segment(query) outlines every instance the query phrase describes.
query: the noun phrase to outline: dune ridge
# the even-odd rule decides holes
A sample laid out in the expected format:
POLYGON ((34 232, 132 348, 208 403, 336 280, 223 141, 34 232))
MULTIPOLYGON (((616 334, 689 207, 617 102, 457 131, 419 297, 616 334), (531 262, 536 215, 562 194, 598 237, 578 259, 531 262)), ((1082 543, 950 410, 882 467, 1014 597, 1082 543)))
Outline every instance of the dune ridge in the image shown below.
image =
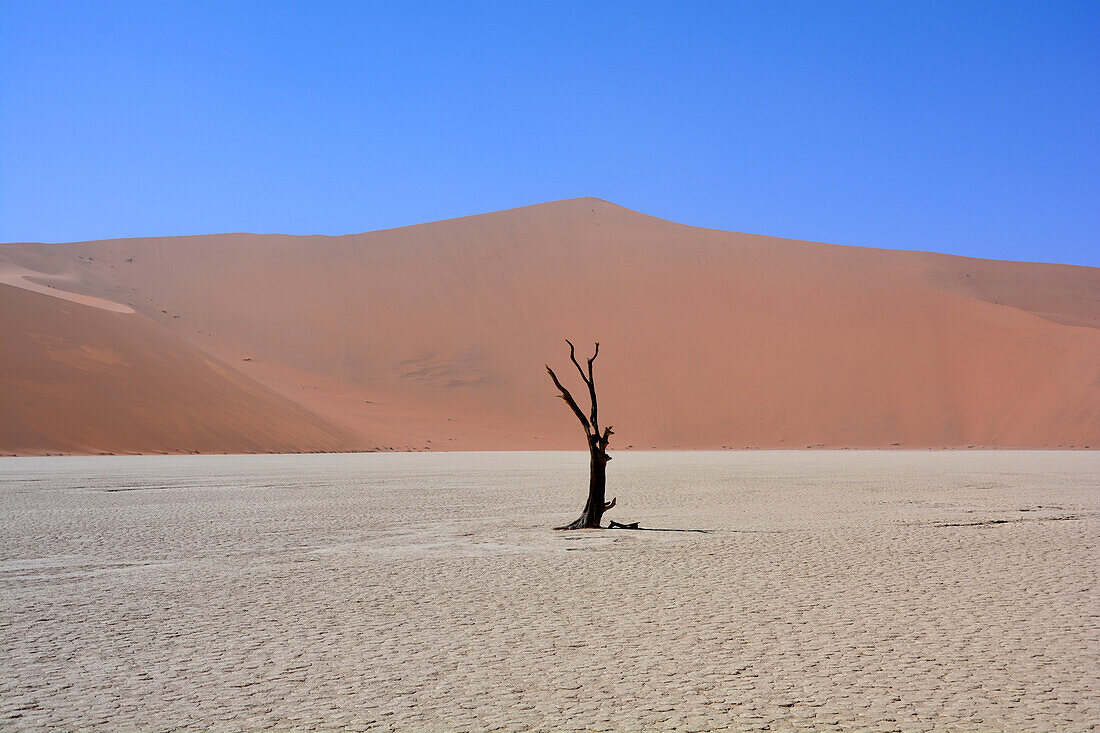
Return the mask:
POLYGON ((388 230, 336 237, 234 234, 49 244, 0 244, 0 269, 43 284, 63 275, 65 292, 134 309, 134 314, 112 313, 3 285, 5 329, 21 342, 18 358, 5 357, 3 379, 4 418, 0 418, 0 453, 127 451, 126 430, 174 426, 146 448, 174 452, 394 449, 437 450, 578 448, 579 430, 547 381, 542 364, 568 365, 563 339, 602 344, 597 370, 602 412, 616 429, 613 448, 926 447, 1084 448, 1100 442, 1100 269, 1076 266, 979 260, 938 254, 829 245, 683 226, 588 197, 388 230), (109 332, 113 339, 141 338, 191 355, 174 363, 173 384, 152 412, 146 406, 166 361, 142 361, 142 389, 114 390, 111 404, 133 422, 72 424, 66 416, 74 407, 102 413, 101 385, 113 372, 73 367, 66 375, 37 369, 53 357, 28 332, 54 333, 62 346, 109 332), (236 410, 266 416, 267 432, 222 412, 219 432, 202 439, 187 405, 211 398, 212 383, 197 376, 203 358, 217 364, 237 391, 236 410), (7 315, 17 300, 19 318, 7 315))

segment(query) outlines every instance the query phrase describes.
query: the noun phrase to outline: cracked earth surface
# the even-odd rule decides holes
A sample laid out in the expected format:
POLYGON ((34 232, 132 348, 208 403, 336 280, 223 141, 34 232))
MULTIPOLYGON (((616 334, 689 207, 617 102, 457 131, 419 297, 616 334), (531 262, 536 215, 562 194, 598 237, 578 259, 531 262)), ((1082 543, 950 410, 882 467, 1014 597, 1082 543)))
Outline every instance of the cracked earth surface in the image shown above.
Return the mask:
POLYGON ((654 528, 707 532, 550 531, 580 512, 588 459, 584 454, 453 454, 0 459, 0 730, 332 730, 371 731, 605 730, 1086 731, 1100 726, 1100 598, 1097 591, 1100 455, 1096 453, 787 451, 731 453, 618 453, 609 468, 609 495, 620 499, 610 518, 654 528))

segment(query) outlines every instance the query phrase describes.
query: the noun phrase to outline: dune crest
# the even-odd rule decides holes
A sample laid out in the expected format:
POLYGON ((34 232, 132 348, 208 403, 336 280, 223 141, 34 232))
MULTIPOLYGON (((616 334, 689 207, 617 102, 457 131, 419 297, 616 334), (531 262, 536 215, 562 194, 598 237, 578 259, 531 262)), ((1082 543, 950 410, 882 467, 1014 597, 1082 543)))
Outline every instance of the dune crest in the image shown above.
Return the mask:
MULTIPOLYGON (((560 354, 564 338, 601 342, 601 409, 617 434, 611 448, 882 447, 1097 447, 1100 435, 1100 270, 1089 267, 990 261, 935 254, 828 245, 683 226, 588 197, 377 232, 336 237, 235 234, 0 246, 0 263, 32 273, 74 273, 65 289, 116 303, 132 303, 140 322, 220 363, 241 379, 268 389, 341 435, 319 441, 335 451, 351 445, 413 450, 583 448, 541 365, 560 354)), ((59 446, 65 411, 46 406, 3 418, 3 436, 33 429, 41 446, 59 446)), ((37 377, 30 366, 19 382, 8 377, 4 394, 66 387, 37 377)), ((48 315, 45 301, 28 301, 24 330, 48 315)), ((199 397, 206 387, 180 375, 179 400, 199 397)), ((0 451, 27 451, 24 443, 5 436, 0 451)), ((256 438, 260 450, 285 450, 287 443, 256 438)), ((90 385, 72 398, 95 403, 97 390, 90 385)), ((49 359, 31 343, 26 365, 49 359)), ((112 445, 110 430, 101 426, 97 446, 112 445)))
POLYGON ((84 295, 58 288, 53 284, 59 281, 63 283, 76 279, 72 277, 49 275, 17 267, 0 268, 0 284, 8 285, 44 295, 112 312, 129 314, 136 313, 132 307, 94 296, 84 295))

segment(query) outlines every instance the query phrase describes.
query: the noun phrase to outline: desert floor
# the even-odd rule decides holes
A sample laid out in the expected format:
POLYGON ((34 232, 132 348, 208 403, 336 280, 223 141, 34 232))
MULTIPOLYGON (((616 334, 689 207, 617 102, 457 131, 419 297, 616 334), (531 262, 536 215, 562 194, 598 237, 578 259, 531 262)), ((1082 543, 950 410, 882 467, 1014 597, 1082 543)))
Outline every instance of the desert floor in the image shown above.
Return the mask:
POLYGON ((609 467, 609 493, 620 501, 609 517, 675 531, 550 531, 579 513, 586 488, 586 456, 578 453, 422 454, 55 458, 0 459, 0 728, 7 730, 529 730, 1088 730, 1100 727, 1100 550, 1100 452, 920 452, 790 451, 727 453, 618 453, 609 467))

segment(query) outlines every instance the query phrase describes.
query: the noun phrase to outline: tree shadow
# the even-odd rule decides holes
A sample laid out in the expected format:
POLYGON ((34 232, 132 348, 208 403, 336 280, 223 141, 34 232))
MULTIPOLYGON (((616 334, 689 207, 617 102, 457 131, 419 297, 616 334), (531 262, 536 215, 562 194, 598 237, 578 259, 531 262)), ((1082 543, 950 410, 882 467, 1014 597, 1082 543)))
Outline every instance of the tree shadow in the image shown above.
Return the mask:
POLYGON ((707 534, 716 532, 716 530, 712 530, 692 528, 662 528, 639 527, 631 529, 634 531, 670 532, 702 533, 707 534))
POLYGON ((607 529, 638 531, 669 532, 703 533, 705 534, 714 533, 716 530, 700 529, 668 528, 639 527, 639 523, 622 524, 617 522, 611 521, 607 529))

